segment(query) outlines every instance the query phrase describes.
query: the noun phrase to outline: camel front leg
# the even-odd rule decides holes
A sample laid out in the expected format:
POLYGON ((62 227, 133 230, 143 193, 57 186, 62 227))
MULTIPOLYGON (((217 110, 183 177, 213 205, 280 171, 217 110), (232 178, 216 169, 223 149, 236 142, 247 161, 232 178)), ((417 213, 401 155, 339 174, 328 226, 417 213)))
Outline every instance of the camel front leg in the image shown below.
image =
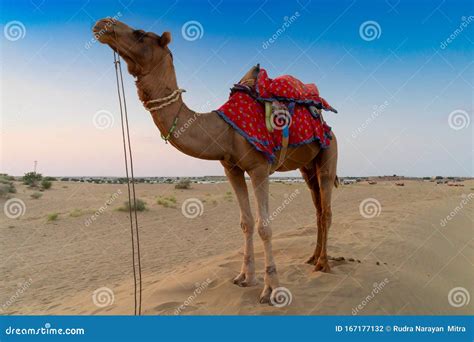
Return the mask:
POLYGON ((273 258, 272 245, 272 232, 269 219, 269 189, 268 166, 266 165, 249 172, 255 194, 257 205, 257 218, 256 223, 259 235, 262 240, 264 248, 265 262, 264 288, 260 296, 260 303, 269 303, 273 290, 279 287, 279 283, 278 279, 276 266, 273 258))
POLYGON ((250 207, 247 184, 245 183, 244 171, 238 168, 226 167, 225 165, 225 172, 236 195, 240 209, 240 223, 244 236, 244 258, 240 273, 237 277, 234 278, 233 283, 239 286, 244 287, 252 286, 256 285, 254 251, 253 239, 254 227, 254 222, 250 207))

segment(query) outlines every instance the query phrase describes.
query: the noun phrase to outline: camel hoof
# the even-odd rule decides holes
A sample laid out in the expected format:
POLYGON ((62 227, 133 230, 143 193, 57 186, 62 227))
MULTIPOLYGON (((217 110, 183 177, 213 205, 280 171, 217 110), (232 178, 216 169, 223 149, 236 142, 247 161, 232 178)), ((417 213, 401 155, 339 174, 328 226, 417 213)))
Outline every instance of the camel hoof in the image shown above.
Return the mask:
POLYGON ((312 265, 315 265, 317 260, 313 254, 305 263, 312 265))
POLYGON ((320 271, 323 272, 328 273, 330 272, 330 268, 329 264, 327 260, 321 261, 323 260, 318 260, 318 261, 315 266, 314 271, 316 272, 320 271))
POLYGON ((260 296, 259 301, 260 304, 270 304, 271 306, 271 300, 270 300, 272 292, 272 289, 269 287, 265 287, 260 296))
POLYGON ((240 287, 250 287, 256 285, 257 283, 255 278, 251 279, 247 279, 248 277, 244 274, 246 273, 242 273, 233 279, 233 284, 234 284, 240 287))

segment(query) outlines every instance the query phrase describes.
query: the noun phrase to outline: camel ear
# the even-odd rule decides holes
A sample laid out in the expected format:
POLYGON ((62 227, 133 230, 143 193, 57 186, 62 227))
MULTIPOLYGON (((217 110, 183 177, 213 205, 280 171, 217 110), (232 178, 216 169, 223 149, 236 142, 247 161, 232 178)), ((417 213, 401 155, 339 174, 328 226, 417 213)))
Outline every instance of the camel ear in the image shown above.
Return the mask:
POLYGON ((171 42, 171 33, 169 32, 163 32, 163 33, 160 38, 160 46, 165 47, 171 42))

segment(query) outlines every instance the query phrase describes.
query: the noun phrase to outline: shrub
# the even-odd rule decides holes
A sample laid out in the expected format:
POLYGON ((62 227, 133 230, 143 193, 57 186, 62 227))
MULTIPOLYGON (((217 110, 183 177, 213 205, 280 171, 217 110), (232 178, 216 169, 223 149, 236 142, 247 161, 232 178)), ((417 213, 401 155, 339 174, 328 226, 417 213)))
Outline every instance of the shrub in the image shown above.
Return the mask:
POLYGON ((44 179, 41 182, 41 187, 44 189, 50 189, 52 185, 52 182, 50 180, 44 179))
POLYGON ((171 196, 167 197, 158 197, 157 200, 157 204, 160 205, 164 206, 166 208, 176 208, 175 203, 176 205, 176 199, 174 196, 171 196))
MULTIPOLYGON (((142 212, 140 211, 144 211, 147 209, 146 206, 146 202, 140 199, 136 199, 136 210, 142 212)), ((125 201, 127 202, 124 202, 124 206, 118 208, 119 211, 124 211, 128 212, 130 209, 130 207, 133 211, 134 209, 133 201, 131 206, 129 202, 130 201, 125 201)))
POLYGON ((38 173, 34 172, 28 172, 27 174, 26 172, 22 179, 24 184, 28 185, 31 187, 36 187, 38 184, 42 179, 42 175, 38 173))
POLYGON ((71 216, 69 217, 78 217, 82 215, 83 215, 83 213, 81 209, 76 209, 78 208, 74 209, 75 210, 71 211, 69 215, 71 216))
POLYGON ((175 189, 190 189, 191 187, 191 181, 188 179, 180 179, 176 185, 175 183, 175 189))
POLYGON ((42 197, 43 195, 43 193, 39 192, 35 192, 31 194, 30 197, 34 199, 38 199, 42 197))
POLYGON ((52 213, 48 215, 47 218, 48 222, 57 220, 59 215, 58 213, 52 213))
POLYGON ((6 197, 11 193, 16 193, 16 189, 14 183, 13 184, 14 177, 9 176, 6 174, 1 174, 0 177, 0 197, 6 197))

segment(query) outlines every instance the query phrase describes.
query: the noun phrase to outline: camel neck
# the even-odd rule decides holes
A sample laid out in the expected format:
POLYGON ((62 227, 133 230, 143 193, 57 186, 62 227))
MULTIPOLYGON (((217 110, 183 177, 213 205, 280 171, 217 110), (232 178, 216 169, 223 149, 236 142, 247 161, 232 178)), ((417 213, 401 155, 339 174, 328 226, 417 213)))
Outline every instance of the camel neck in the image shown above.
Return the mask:
MULTIPOLYGON (((225 159, 228 152, 225 144, 221 141, 229 132, 229 127, 215 112, 207 113, 198 113, 188 108, 181 96, 174 102, 160 109, 151 111, 151 114, 154 122, 164 137, 169 138, 168 140, 175 148, 188 155, 202 159, 213 160, 221 160, 225 159), (208 134, 211 128, 214 130, 220 130, 221 137, 216 139, 215 134, 208 134)), ((160 77, 151 75, 137 80, 138 93, 141 100, 145 103, 151 100, 163 98, 169 95, 178 88, 174 68, 171 67, 170 73, 167 76, 166 73, 160 77)))

